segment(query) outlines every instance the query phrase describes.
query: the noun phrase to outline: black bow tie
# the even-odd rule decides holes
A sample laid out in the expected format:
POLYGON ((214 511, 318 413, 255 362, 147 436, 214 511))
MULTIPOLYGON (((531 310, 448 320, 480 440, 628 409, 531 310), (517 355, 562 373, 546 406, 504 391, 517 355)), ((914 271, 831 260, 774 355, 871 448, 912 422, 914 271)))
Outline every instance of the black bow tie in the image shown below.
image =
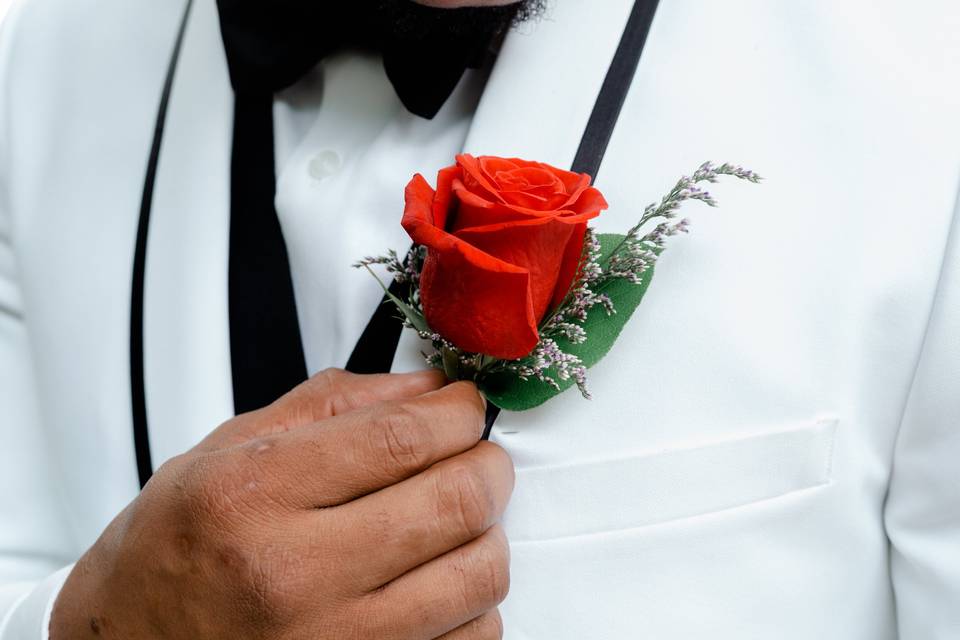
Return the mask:
POLYGON ((385 70, 400 99, 410 112, 431 119, 446 101, 467 68, 480 66, 488 56, 496 39, 509 25, 516 11, 516 6, 450 9, 427 7, 407 0, 218 0, 221 28, 232 83, 236 92, 275 93, 297 82, 325 56, 339 49, 350 47, 379 51, 383 57, 385 70))
POLYGON ((295 83, 323 57, 343 47, 357 47, 382 52, 386 72, 406 108, 426 119, 435 116, 469 66, 480 64, 498 35, 510 24, 520 4, 496 8, 431 9, 407 0, 218 0, 222 33, 235 96, 231 180, 231 214, 228 276, 231 359, 235 410, 239 413, 265 406, 306 378, 307 374, 285 241, 274 207, 275 187, 272 94, 295 83))

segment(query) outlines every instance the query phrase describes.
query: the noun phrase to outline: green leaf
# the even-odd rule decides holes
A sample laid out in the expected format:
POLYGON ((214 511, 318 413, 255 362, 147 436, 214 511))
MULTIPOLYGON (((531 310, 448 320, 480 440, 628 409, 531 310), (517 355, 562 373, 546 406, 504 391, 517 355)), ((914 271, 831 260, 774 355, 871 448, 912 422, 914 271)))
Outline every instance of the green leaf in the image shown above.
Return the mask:
POLYGON ((450 349, 444 348, 441 352, 443 366, 445 374, 449 380, 456 380, 460 379, 459 354, 455 351, 450 349))
POLYGON ((404 302, 390 292, 388 288, 368 265, 363 265, 377 281, 387 296, 416 330, 421 332, 430 331, 423 316, 409 305, 404 302))
MULTIPOLYGON (((563 338, 558 338, 557 343, 563 351, 578 356, 588 368, 596 364, 609 352, 646 292, 652 279, 654 269, 650 268, 644 274, 639 285, 621 279, 609 280, 595 292, 607 294, 613 303, 616 313, 610 316, 599 304, 591 309, 583 326, 587 334, 587 340, 580 344, 573 344, 563 338)), ((499 372, 486 376, 480 383, 480 387, 489 401, 502 409, 514 411, 528 410, 538 406, 574 385, 574 380, 558 381, 560 390, 536 379, 521 380, 512 372, 499 372)), ((617 234, 603 234, 597 236, 601 246, 601 264, 605 263, 626 236, 617 234)))

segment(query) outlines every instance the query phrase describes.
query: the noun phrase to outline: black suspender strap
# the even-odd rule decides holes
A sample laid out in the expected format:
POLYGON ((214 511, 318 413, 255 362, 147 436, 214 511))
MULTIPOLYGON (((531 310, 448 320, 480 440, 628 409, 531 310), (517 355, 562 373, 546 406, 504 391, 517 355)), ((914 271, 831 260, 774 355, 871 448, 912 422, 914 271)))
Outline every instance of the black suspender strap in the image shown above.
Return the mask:
POLYGON ((171 91, 193 0, 187 0, 175 42, 162 91, 146 173, 140 209, 135 248, 131 297, 130 352, 131 394, 134 442, 139 481, 142 488, 150 478, 153 470, 149 442, 144 380, 143 319, 145 272, 147 241, 157 169, 171 91))
POLYGON ((641 58, 658 4, 658 0, 636 0, 632 9, 620 41, 596 100, 593 110, 585 128, 578 150, 573 161, 571 171, 588 174, 596 178, 641 58))
MULTIPOLYGON (((636 0, 582 136, 571 170, 589 174, 595 178, 598 172, 639 63, 658 4, 658 0, 636 0)), ((348 370, 358 373, 384 373, 390 371, 402 329, 402 324, 397 318, 393 306, 385 296, 360 338, 347 365, 348 370)), ((483 440, 489 438, 492 427, 500 412, 499 408, 489 404, 483 440)), ((399 294, 398 284, 391 287, 391 293, 399 294)))
MULTIPOLYGON (((402 323, 397 317, 397 312, 389 297, 385 295, 361 335, 345 367, 347 371, 362 374, 385 373, 390 372, 401 335, 402 323)), ((394 281, 389 288, 389 293, 404 300, 409 293, 409 284, 402 285, 394 281)))

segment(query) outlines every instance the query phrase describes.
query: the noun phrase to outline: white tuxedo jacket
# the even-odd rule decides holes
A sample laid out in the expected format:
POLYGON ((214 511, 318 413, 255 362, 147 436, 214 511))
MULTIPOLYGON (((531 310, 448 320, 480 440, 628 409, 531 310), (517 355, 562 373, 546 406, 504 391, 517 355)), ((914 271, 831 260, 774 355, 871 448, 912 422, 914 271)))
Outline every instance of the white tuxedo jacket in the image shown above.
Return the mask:
MULTIPOLYGON (((591 372, 593 402, 569 392, 534 412, 502 415, 493 436, 516 460, 517 488, 504 522, 512 545, 513 589, 503 609, 508 640, 683 639, 953 640, 960 637, 960 237, 957 208, 960 171, 960 5, 953 0, 728 0, 663 0, 597 183, 613 207, 596 221, 602 231, 623 231, 682 174, 707 159, 743 162, 766 177, 762 186, 724 185, 715 190, 723 209, 693 211, 693 233, 670 244, 643 303, 612 353, 591 372)), ((62 576, 47 577, 74 561, 138 490, 131 431, 128 338, 131 271, 139 201, 158 99, 183 4, 142 0, 32 0, 15 9, 0 45, 0 519, 0 638, 42 638, 43 615, 62 576)), ((146 279, 146 391, 155 464, 190 447, 231 413, 226 281, 231 96, 212 0, 197 0, 175 85, 159 169, 146 279)), ((628 0, 556 0, 547 18, 508 36, 465 137, 464 150, 570 164, 632 3, 628 0)), ((376 283, 348 267, 359 256, 405 245, 399 225, 401 187, 416 166, 417 148, 365 161, 378 167, 370 193, 391 205, 355 219, 279 215, 286 235, 310 370, 343 365, 380 295, 376 283)), ((415 338, 402 340, 394 370, 422 367, 415 338)))

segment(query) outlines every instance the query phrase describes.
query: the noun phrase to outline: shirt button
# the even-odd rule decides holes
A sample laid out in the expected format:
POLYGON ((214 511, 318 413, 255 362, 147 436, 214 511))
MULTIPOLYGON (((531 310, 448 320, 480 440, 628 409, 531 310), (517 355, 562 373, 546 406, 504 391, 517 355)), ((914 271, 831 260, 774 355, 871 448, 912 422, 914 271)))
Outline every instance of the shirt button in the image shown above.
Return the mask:
POLYGON ((339 172, 342 163, 339 154, 332 150, 322 150, 311 158, 308 164, 308 173, 315 180, 320 181, 339 172))

